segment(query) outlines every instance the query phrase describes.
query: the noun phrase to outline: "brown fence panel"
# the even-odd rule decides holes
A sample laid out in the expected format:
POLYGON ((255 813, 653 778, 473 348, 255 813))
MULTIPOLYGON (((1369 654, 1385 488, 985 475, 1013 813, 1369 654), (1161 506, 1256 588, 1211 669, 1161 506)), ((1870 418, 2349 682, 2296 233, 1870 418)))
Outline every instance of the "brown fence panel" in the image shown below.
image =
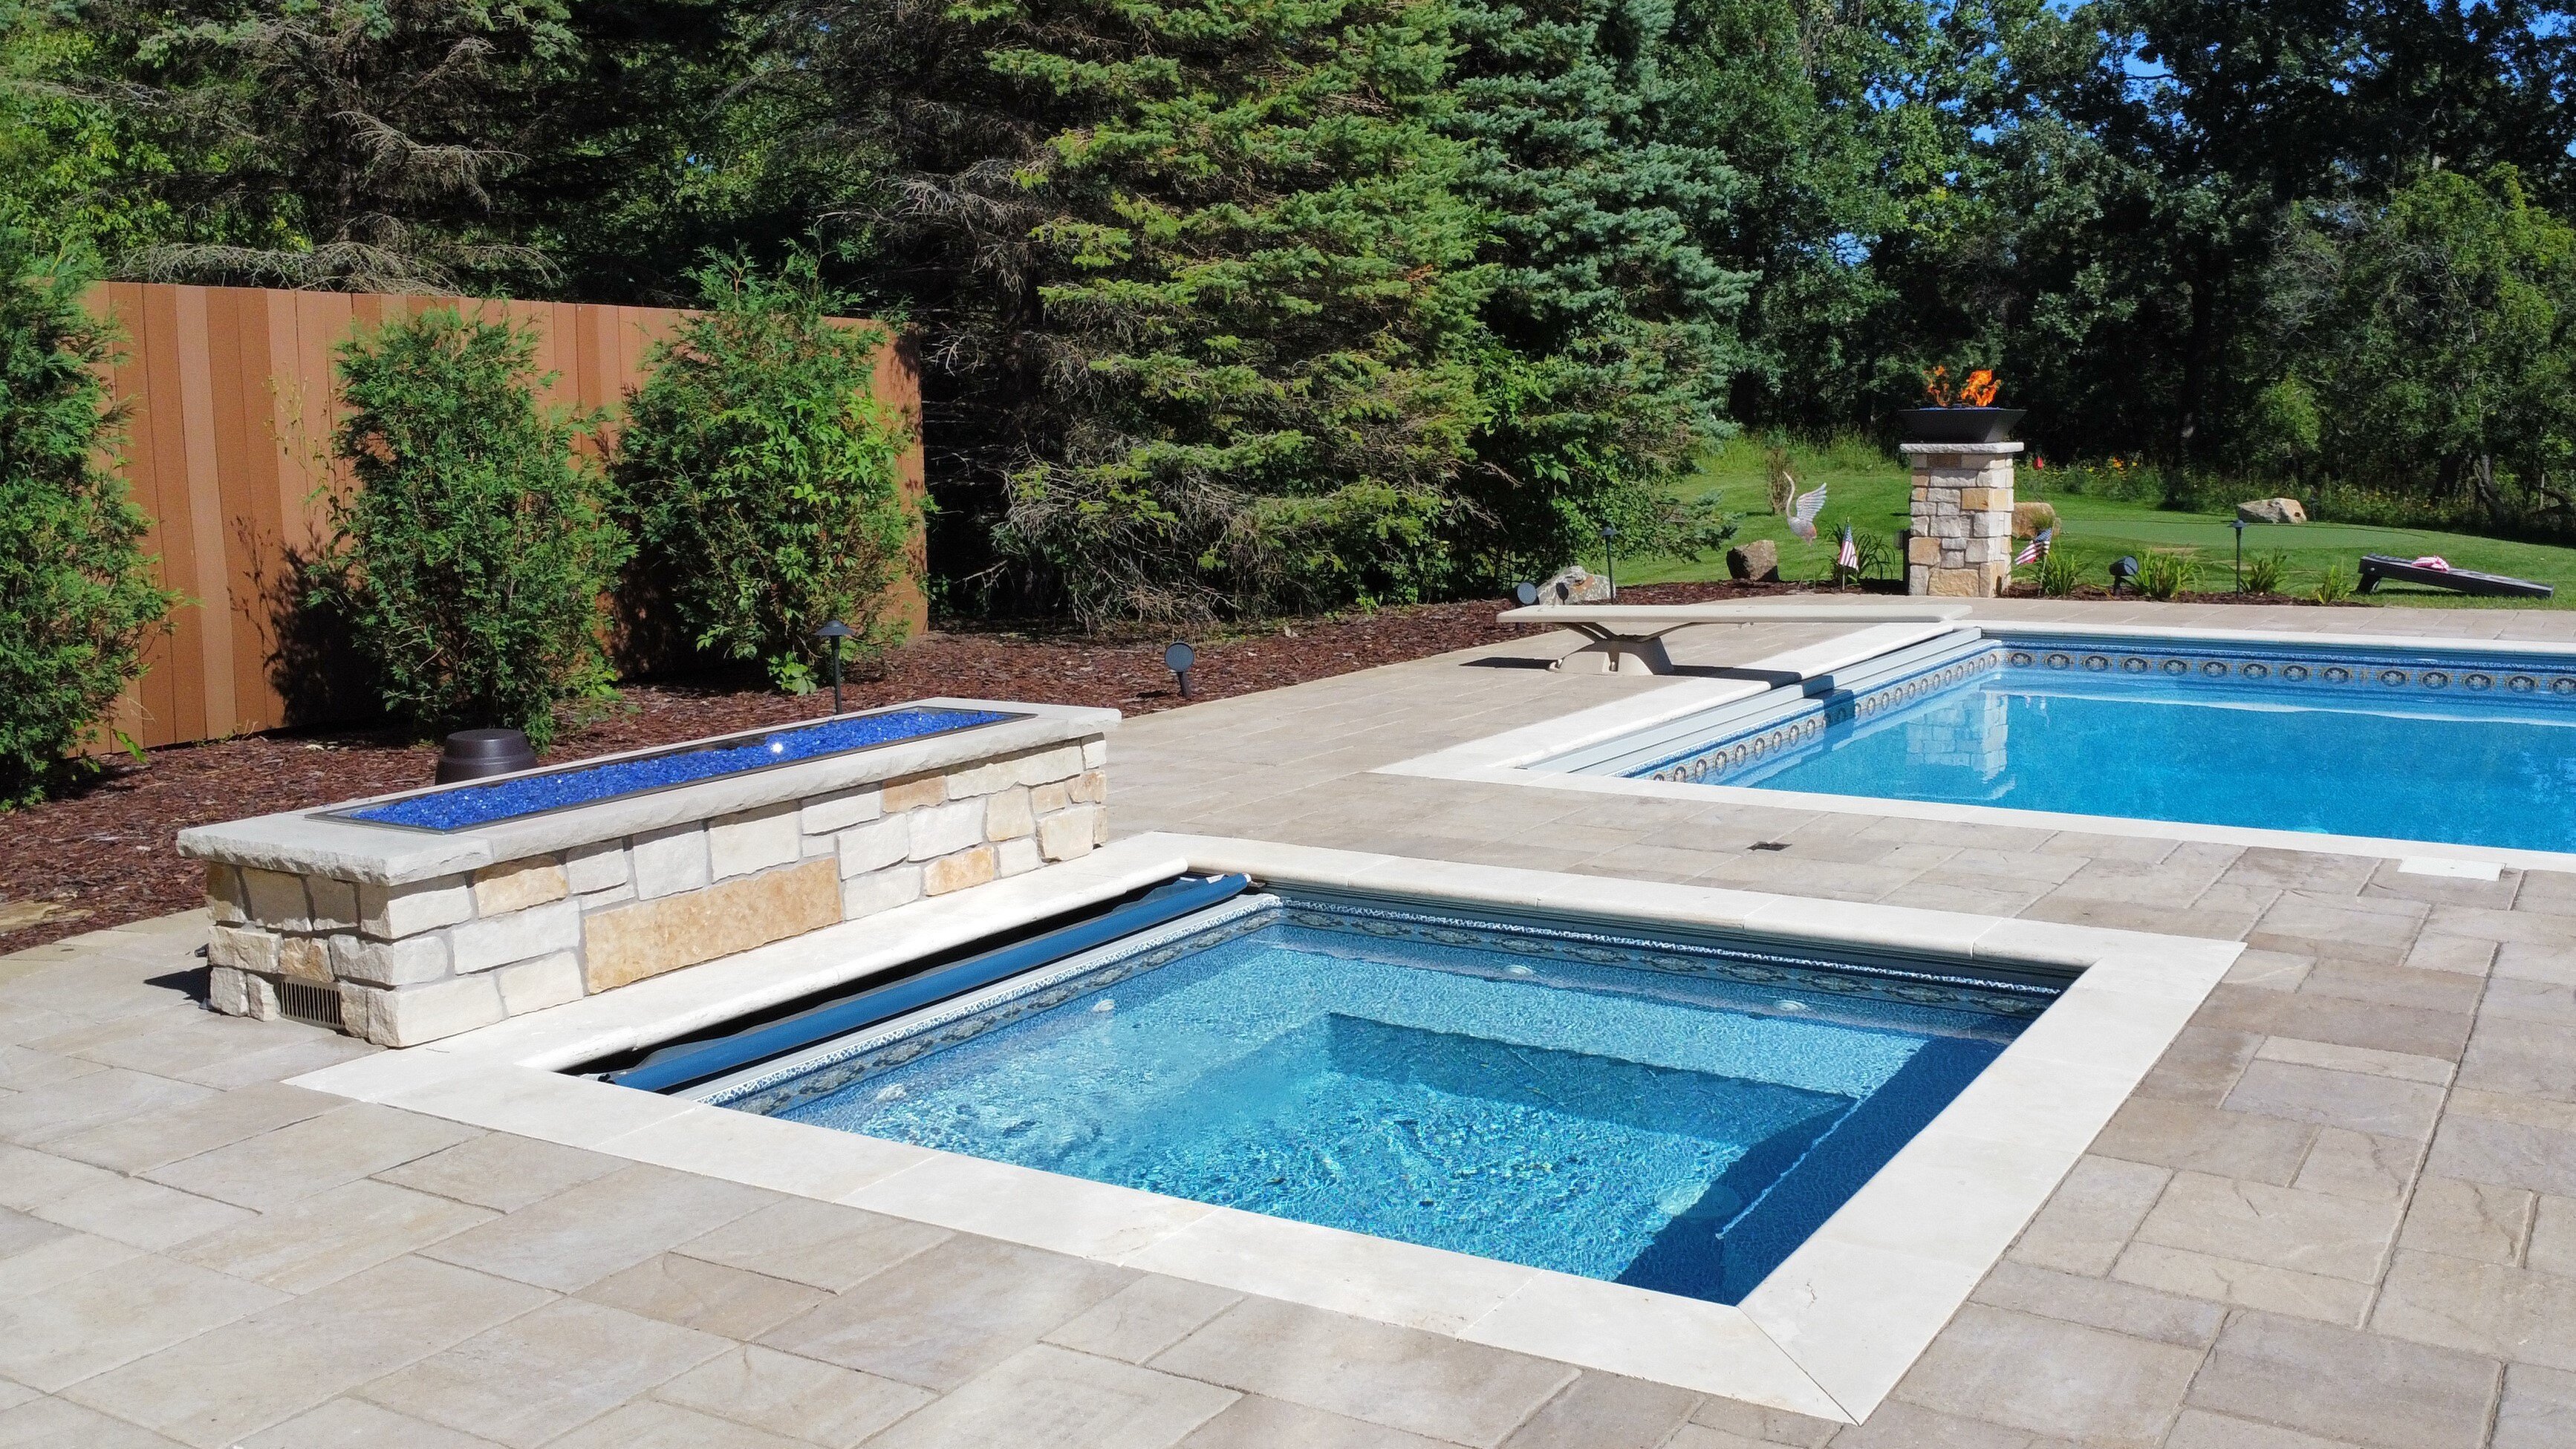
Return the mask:
MULTIPOLYGON (((342 342, 386 320, 448 305, 537 327, 541 369, 556 374, 546 401, 615 413, 645 375, 647 355, 689 314, 668 309, 111 282, 93 289, 88 303, 122 327, 127 341, 108 375, 112 396, 129 410, 122 467, 136 502, 152 520, 146 542, 162 584, 186 596, 169 634, 149 644, 145 677, 119 699, 110 721, 147 747, 351 718, 366 706, 350 689, 346 661, 298 605, 298 566, 327 540, 318 491, 329 479, 328 450, 337 415, 332 359, 342 342)), ((916 430, 902 473, 917 497, 924 484, 917 360, 900 339, 878 360, 873 393, 916 430)), ((898 585, 897 607, 917 631, 926 625, 923 543, 915 533, 911 576, 898 585)))

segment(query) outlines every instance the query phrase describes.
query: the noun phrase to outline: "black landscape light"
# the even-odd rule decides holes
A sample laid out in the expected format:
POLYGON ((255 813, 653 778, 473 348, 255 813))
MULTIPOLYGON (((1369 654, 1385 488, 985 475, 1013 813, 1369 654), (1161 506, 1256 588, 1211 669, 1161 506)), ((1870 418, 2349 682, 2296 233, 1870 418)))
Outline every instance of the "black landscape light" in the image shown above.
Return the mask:
POLYGON ((1537 586, 1528 582, 1522 582, 1514 585, 1513 596, 1520 607, 1531 607, 1538 603, 1541 596, 1537 586))
POLYGON ((2242 541, 2247 521, 2240 516, 2231 520, 2235 542, 2235 591, 2241 594, 2243 590, 2242 573, 2242 541))
POLYGON ((1167 667, 1176 677, 1180 696, 1185 699, 1191 698, 1190 672, 1195 663, 1195 650, 1185 642, 1174 642, 1164 652, 1164 661, 1167 667))
POLYGON ((814 631, 813 637, 828 641, 831 653, 831 666, 833 705, 833 713, 836 717, 841 711, 842 659, 842 641, 856 636, 856 632, 837 619, 828 622, 814 631))
POLYGON ((1600 528, 1600 535, 1605 547, 1605 572, 1609 600, 1616 601, 1615 547, 1618 531, 1614 526, 1606 524, 1600 528))
POLYGON ((2139 566, 2138 560, 2133 556, 2124 555, 2112 562, 2108 570, 2112 583, 2111 592, 2115 597, 2124 583, 2134 588, 2139 566))

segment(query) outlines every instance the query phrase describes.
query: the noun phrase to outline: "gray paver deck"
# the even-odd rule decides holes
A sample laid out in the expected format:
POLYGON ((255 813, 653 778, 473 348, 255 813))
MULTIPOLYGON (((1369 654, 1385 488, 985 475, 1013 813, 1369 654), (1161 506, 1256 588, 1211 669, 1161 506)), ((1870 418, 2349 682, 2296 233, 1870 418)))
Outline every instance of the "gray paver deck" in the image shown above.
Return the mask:
MULTIPOLYGON (((1561 634, 1135 720, 1114 758, 1119 831, 1166 829, 2242 939, 2253 946, 1958 1316, 1867 1424, 1845 1427, 1307 1309, 276 1086, 364 1047, 292 1025, 212 1018, 201 1010, 200 920, 173 916, 0 958, 0 1445, 813 1446, 1479 1446, 1605 1449, 2162 1446, 2166 1449, 2553 1449, 2576 1440, 2576 875, 2507 870, 2496 883, 2419 878, 2352 857, 2003 827, 1574 794, 1366 773, 1375 767, 1661 684, 1528 668, 1572 647, 1561 634)), ((2576 616, 2531 613, 2030 603, 1998 606, 2012 617, 2576 641, 2576 616)), ((1775 626, 1683 635, 1680 662, 1720 666, 1808 640, 1815 629, 1775 626)))

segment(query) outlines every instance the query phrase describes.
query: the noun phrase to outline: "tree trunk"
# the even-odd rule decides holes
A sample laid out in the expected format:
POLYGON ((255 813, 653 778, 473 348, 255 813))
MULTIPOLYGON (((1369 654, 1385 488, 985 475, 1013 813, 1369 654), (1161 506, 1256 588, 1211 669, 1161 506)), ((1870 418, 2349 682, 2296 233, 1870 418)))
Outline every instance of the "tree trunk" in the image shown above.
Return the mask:
POLYGON ((2208 265, 2205 257, 2189 282, 2189 328, 2185 341, 2176 435, 2176 463, 2186 469, 2191 463, 2207 385, 2209 338, 2214 325, 2215 302, 2214 289, 2207 275, 2208 265))

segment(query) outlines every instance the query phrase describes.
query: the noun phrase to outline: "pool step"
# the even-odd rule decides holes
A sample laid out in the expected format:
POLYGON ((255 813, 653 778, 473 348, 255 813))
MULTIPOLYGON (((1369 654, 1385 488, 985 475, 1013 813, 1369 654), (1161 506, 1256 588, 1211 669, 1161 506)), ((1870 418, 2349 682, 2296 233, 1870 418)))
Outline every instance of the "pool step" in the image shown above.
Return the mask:
POLYGON ((1698 744, 1755 732, 1812 709, 1819 700, 1858 694, 1995 648, 1976 627, 1889 625, 1757 661, 1740 672, 1775 676, 1779 682, 1762 694, 1712 707, 1525 766, 1541 772, 1624 775, 1650 767, 1698 744), (1879 635, 1881 648, 1866 648, 1870 635, 1879 635))

